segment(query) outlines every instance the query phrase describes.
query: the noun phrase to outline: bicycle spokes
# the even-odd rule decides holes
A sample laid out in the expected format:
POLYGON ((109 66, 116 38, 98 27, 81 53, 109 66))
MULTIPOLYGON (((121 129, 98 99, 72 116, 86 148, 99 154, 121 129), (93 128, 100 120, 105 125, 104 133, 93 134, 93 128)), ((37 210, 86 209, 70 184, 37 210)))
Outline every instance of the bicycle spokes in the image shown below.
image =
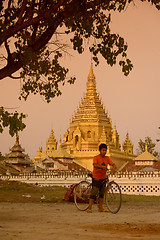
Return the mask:
POLYGON ((105 200, 108 208, 110 212, 115 213, 117 213, 119 210, 121 206, 121 191, 119 185, 115 182, 113 181, 109 183, 106 189, 106 193, 105 200))
POLYGON ((74 198, 75 203, 78 209, 82 211, 86 211, 84 210, 88 209, 89 200, 90 196, 91 189, 91 185, 90 183, 86 181, 83 181, 79 183, 75 189, 74 198))

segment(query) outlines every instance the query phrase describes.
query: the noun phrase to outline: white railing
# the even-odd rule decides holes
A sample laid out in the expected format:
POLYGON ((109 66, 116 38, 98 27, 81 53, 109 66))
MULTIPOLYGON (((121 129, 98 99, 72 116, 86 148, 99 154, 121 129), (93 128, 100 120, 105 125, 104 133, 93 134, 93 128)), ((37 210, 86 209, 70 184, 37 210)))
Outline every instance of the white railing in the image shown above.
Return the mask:
POLYGON ((114 180, 115 181, 120 185, 122 193, 124 194, 141 195, 149 195, 160 196, 160 173, 154 174, 147 173, 143 175, 143 174, 136 173, 134 174, 125 175, 123 174, 118 174, 114 176, 110 176, 110 180, 114 180))
MULTIPOLYGON (((123 194, 148 195, 155 195, 160 196, 160 172, 153 173, 151 172, 138 172, 126 173, 118 172, 118 173, 114 175, 110 175, 110 180, 113 180, 117 182, 120 186, 123 194)), ((81 181, 82 180, 86 180, 91 181, 91 177, 88 177, 88 172, 81 172, 61 171, 56 171, 52 172, 40 173, 21 174, 16 176, 14 175, 1 175, 0 178, 2 180, 15 181, 19 181, 27 183, 39 185, 44 186, 55 185, 60 186, 64 186, 68 187, 73 184, 75 184, 81 181)))

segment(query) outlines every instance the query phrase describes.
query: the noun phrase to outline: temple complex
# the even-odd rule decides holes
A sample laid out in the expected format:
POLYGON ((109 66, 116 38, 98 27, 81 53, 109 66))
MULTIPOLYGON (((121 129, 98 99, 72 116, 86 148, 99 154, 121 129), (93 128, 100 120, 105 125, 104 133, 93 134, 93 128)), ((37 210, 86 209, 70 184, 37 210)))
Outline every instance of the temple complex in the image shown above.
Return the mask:
MULTIPOLYGON (((90 170, 92 170, 93 157, 99 153, 98 148, 101 143, 106 143, 108 147, 107 154, 117 166, 119 170, 129 161, 133 160, 135 156, 133 153, 133 145, 129 138, 129 134, 127 132, 125 141, 122 146, 122 150, 119 140, 119 136, 117 131, 116 126, 112 127, 112 123, 110 117, 106 111, 101 101, 98 93, 97 93, 95 76, 93 72, 93 67, 91 62, 90 72, 88 76, 86 92, 75 112, 75 113, 70 122, 70 125, 63 137, 62 143, 60 144, 60 148, 67 153, 74 162, 90 170)), ((46 152, 42 152, 42 148, 38 149, 37 155, 34 159, 35 163, 38 161, 46 155, 53 157, 55 152, 57 148, 57 142, 53 134, 53 130, 51 130, 51 135, 46 145, 46 152)))

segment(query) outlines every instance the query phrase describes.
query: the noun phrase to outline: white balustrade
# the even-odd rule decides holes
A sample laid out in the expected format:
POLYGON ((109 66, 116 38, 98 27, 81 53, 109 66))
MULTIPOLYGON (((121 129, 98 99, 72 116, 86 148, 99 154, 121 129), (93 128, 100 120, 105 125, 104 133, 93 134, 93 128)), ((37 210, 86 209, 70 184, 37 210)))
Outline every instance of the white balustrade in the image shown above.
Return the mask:
MULTIPOLYGON (((160 196, 160 172, 153 173, 151 172, 118 172, 118 173, 114 175, 110 175, 110 180, 113 180, 117 182, 120 186, 123 194, 147 195, 153 195, 160 196)), ((31 184, 34 184, 42 186, 64 186, 68 187, 73 184, 75 184, 81 181, 82 180, 86 180, 91 181, 91 178, 89 177, 87 172, 80 172, 60 171, 53 171, 55 172, 39 173, 30 173, 28 174, 26 173, 15 176, 16 175, 0 175, 0 179, 2 180, 15 181, 19 181, 31 184)))

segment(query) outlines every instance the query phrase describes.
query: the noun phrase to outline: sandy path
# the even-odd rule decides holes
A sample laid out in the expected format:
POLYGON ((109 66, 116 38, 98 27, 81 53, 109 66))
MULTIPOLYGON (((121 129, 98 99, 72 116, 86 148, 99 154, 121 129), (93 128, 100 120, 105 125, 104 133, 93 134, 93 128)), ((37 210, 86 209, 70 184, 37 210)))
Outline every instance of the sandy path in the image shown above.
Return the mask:
POLYGON ((97 207, 93 208, 93 213, 89 214, 85 212, 80 212, 73 203, 68 203, 63 203, 38 204, 30 203, 0 203, 0 240, 64 240, 97 240, 102 239, 117 240, 122 240, 143 239, 160 240, 160 203, 126 203, 122 205, 120 212, 116 214, 106 213, 101 213, 97 212, 97 207))

